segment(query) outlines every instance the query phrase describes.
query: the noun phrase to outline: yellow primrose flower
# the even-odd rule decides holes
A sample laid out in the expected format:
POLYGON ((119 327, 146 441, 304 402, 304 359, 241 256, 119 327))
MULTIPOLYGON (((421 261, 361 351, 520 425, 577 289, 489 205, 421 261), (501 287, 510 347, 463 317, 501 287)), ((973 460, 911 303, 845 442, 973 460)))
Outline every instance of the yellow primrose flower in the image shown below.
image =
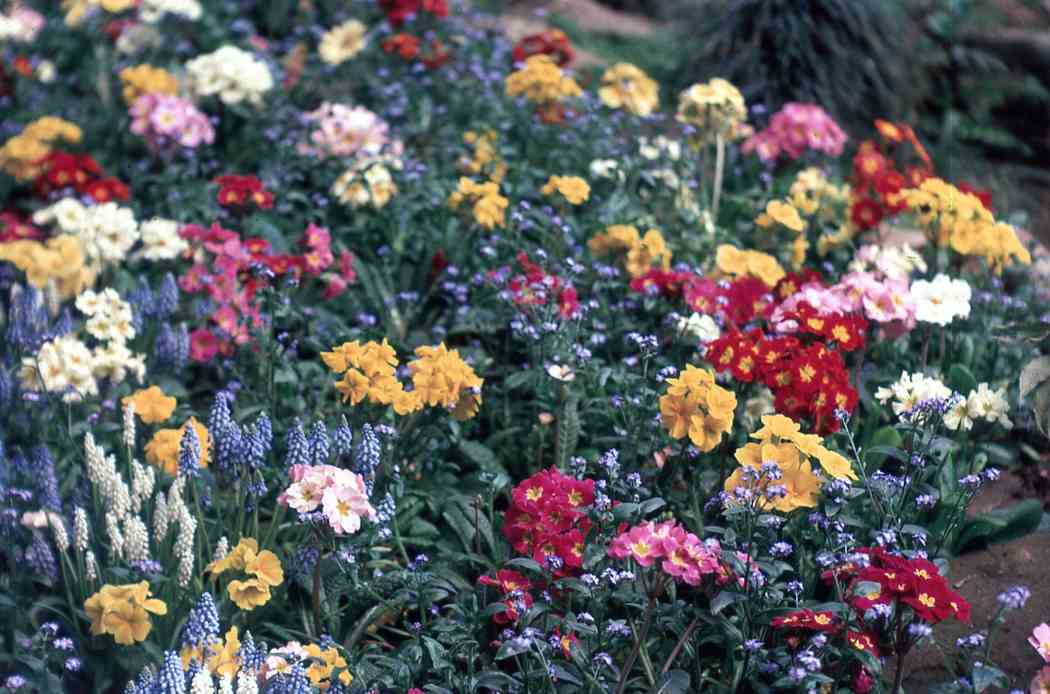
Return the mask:
POLYGON ((570 97, 580 96, 583 92, 574 79, 566 75, 550 55, 538 54, 528 58, 522 68, 510 74, 505 81, 505 90, 507 97, 523 96, 531 102, 539 104, 558 102, 570 97))
POLYGON ((182 438, 187 427, 193 425, 200 447, 199 467, 208 467, 210 460, 210 436, 206 427, 192 416, 179 429, 164 429, 158 430, 146 445, 145 450, 147 462, 162 469, 170 475, 175 476, 178 471, 178 459, 182 438))
POLYGON ((622 108, 635 115, 649 116, 659 103, 659 88, 656 82, 635 65, 621 62, 614 65, 602 75, 602 86, 598 92, 600 98, 605 105, 611 108, 622 108))
POLYGON ((123 398, 121 402, 125 407, 130 404, 134 405, 136 415, 140 417, 144 423, 153 424, 167 420, 175 410, 177 403, 176 398, 165 395, 158 386, 154 385, 145 389, 141 389, 130 395, 123 398))
POLYGON ((270 587, 258 579, 253 578, 245 581, 239 580, 230 581, 227 587, 228 594, 232 602, 241 610, 249 611, 266 604, 271 598, 270 587))
POLYGON ((205 568, 205 572, 210 574, 214 577, 228 570, 243 570, 250 558, 254 557, 258 550, 258 543, 256 539, 249 537, 242 537, 238 544, 222 558, 214 560, 205 568))
POLYGON ((714 449, 721 440, 723 435, 731 430, 737 403, 735 393, 716 384, 712 373, 688 364, 678 378, 667 378, 668 390, 659 400, 661 420, 670 435, 677 440, 689 436, 690 441, 702 451, 707 452, 714 449))
POLYGON ((457 209, 464 203, 471 205, 474 219, 479 226, 489 230, 505 224, 505 211, 509 204, 509 200, 500 194, 498 183, 491 181, 479 184, 467 177, 461 177, 457 189, 449 197, 448 202, 450 209, 457 209))
POLYGON ((716 266, 720 271, 733 277, 752 276, 761 279, 767 286, 772 288, 787 274, 775 258, 762 252, 750 250, 741 250, 729 244, 721 244, 716 250, 716 266))
POLYGON ((149 582, 143 581, 135 584, 112 585, 108 583, 85 601, 84 608, 91 623, 90 631, 93 635, 110 634, 118 644, 127 645, 143 641, 148 637, 152 627, 149 614, 163 615, 167 613, 167 606, 162 600, 150 598, 149 582))
POLYGON ((541 190, 542 194, 548 196, 558 193, 573 205, 580 205, 589 198, 590 186, 584 179, 576 176, 562 176, 552 175, 541 190))
POLYGON ((119 74, 123 86, 122 95, 126 103, 130 105, 140 96, 151 93, 174 95, 178 92, 178 79, 164 68, 158 68, 148 64, 141 64, 136 66, 124 68, 119 74))
POLYGON ((767 205, 763 214, 756 218, 756 224, 761 227, 766 228, 778 223, 793 231, 800 232, 805 230, 806 224, 795 207, 791 204, 778 200, 772 200, 767 205))

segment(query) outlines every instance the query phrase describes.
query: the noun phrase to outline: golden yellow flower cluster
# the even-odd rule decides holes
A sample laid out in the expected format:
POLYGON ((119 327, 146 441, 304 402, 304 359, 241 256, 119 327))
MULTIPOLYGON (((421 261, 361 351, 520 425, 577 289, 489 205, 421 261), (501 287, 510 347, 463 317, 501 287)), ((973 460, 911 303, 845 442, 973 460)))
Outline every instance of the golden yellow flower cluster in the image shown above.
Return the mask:
POLYGON ((150 614, 163 615, 167 614, 167 606, 162 600, 150 598, 151 592, 147 580, 133 584, 113 585, 107 584, 85 601, 84 608, 91 622, 90 631, 94 635, 110 634, 118 644, 127 645, 143 641, 147 638, 152 628, 150 614))
POLYGON ((397 414, 407 414, 418 409, 416 399, 404 390, 395 373, 399 362, 395 351, 385 338, 382 343, 371 341, 362 344, 357 340, 334 347, 332 351, 321 353, 322 360, 333 373, 342 374, 342 379, 336 383, 336 388, 342 395, 343 401, 356 405, 367 399, 372 404, 393 405, 397 414))
POLYGON ((227 631, 224 639, 217 638, 207 646, 184 646, 180 652, 183 670, 189 669, 191 663, 196 662, 206 667, 214 676, 221 677, 227 676, 233 679, 237 674, 241 665, 239 654, 241 646, 238 627, 234 626, 227 631))
POLYGON ((635 115, 649 116, 659 104, 659 85, 643 71, 633 64, 620 62, 606 70, 601 79, 603 86, 598 90, 598 94, 603 103, 610 108, 622 108, 635 115))
POLYGON ((789 202, 778 200, 772 200, 767 203, 765 210, 754 220, 757 226, 767 229, 779 224, 795 232, 804 232, 806 228, 806 223, 801 217, 798 209, 789 202))
POLYGON ((481 403, 481 388, 484 382, 459 355, 458 350, 448 350, 442 342, 437 346, 422 346, 415 349, 416 360, 409 363, 414 389, 421 403, 430 406, 442 406, 452 411, 452 416, 461 422, 473 417, 477 412, 481 403))
POLYGON ((804 262, 809 245, 805 232, 807 224, 801 217, 797 208, 790 202, 779 200, 772 200, 767 205, 765 209, 754 221, 759 228, 770 229, 777 225, 785 227, 797 234, 792 241, 792 255, 791 264, 794 269, 799 269, 804 262))
POLYGON ((551 175, 546 184, 541 188, 541 193, 546 196, 551 196, 557 193, 572 205, 579 205, 588 200, 591 186, 583 179, 576 176, 567 176, 551 175))
MULTIPOLYGON (((789 190, 787 201, 798 210, 801 215, 827 223, 840 222, 835 232, 824 232, 817 239, 817 251, 823 257, 831 250, 845 244, 855 236, 856 229, 849 220, 847 214, 850 198, 850 188, 848 184, 834 185, 821 170, 815 167, 810 167, 798 173, 789 190)), ((796 248, 795 263, 796 269, 800 263, 798 250, 796 248)))
POLYGON ((692 85, 680 94, 676 119, 680 122, 693 126, 697 131, 692 139, 697 143, 713 142, 718 136, 731 141, 743 136, 749 131, 746 126, 747 110, 743 96, 735 86, 723 79, 715 78, 706 83, 692 85))
POLYGON ((41 172, 40 164, 50 153, 52 144, 58 141, 77 143, 82 139, 82 132, 79 127, 63 119, 52 116, 44 116, 29 124, 18 134, 7 140, 0 149, 0 169, 22 182, 36 178, 41 172))
POLYGON ((464 203, 471 205, 473 216, 476 223, 483 228, 489 230, 505 224, 505 212, 510 200, 500 195, 499 184, 491 181, 482 183, 477 183, 468 177, 461 177, 456 191, 450 194, 448 201, 450 208, 457 209, 464 203))
POLYGON ((250 537, 243 537, 236 546, 224 557, 210 563, 204 570, 214 578, 227 571, 242 571, 251 577, 246 580, 237 579, 230 581, 227 587, 228 595, 238 608, 247 611, 266 604, 271 599, 271 589, 281 585, 284 580, 283 568, 277 556, 269 550, 259 551, 258 541, 250 537))
POLYGON ((630 225, 611 225, 588 241, 588 247, 593 255, 600 256, 612 253, 626 252, 624 257, 625 269, 632 278, 641 277, 655 265, 665 271, 669 270, 672 254, 659 230, 650 229, 642 237, 637 228, 630 225))
POLYGON ((719 443, 723 435, 731 430, 737 401, 734 393, 716 384, 713 376, 710 372, 688 364, 685 371, 677 378, 667 378, 668 390, 660 399, 661 420, 670 435, 677 440, 687 436, 696 447, 705 452, 713 450, 719 443))
POLYGON ((74 297, 95 284, 99 269, 97 265, 87 263, 82 244, 76 236, 63 234, 42 242, 34 240, 20 240, 0 244, 0 261, 9 261, 26 274, 26 281, 34 287, 45 290, 51 283, 59 299, 66 300, 74 297))
POLYGON ((313 660, 305 672, 313 685, 323 691, 329 689, 332 676, 335 671, 339 669, 338 680, 342 685, 349 686, 354 679, 347 668, 347 661, 340 654, 337 648, 333 646, 322 650, 317 644, 309 644, 304 647, 307 655, 313 660))
POLYGON ((347 342, 321 354, 322 359, 331 372, 344 375, 335 385, 345 401, 355 405, 367 399, 371 403, 392 406, 396 414, 405 416, 426 407, 441 406, 450 410, 456 419, 463 421, 476 415, 481 402, 480 389, 484 381, 461 358, 457 350, 448 350, 443 343, 437 346, 420 346, 415 351, 416 359, 407 364, 412 376, 413 390, 407 391, 396 376, 398 357, 385 339, 382 344, 372 341, 362 345, 359 341, 347 342))
POLYGON ((146 64, 141 64, 136 66, 124 68, 119 74, 123 87, 122 95, 125 102, 130 105, 140 96, 152 93, 168 95, 176 95, 179 86, 177 78, 165 69, 146 64))
POLYGON ((488 130, 481 133, 470 131, 464 132, 463 141, 467 144, 473 146, 473 157, 462 157, 459 162, 459 167, 462 172, 470 176, 485 176, 492 182, 497 184, 501 183, 507 172, 508 166, 499 154, 496 144, 498 134, 492 130, 488 130))
POLYGON ((773 256, 755 250, 742 250, 728 244, 721 244, 716 250, 716 266, 722 272, 733 277, 750 276, 759 278, 770 288, 776 285, 786 274, 784 270, 773 256))
POLYGON ((196 434, 200 448, 200 456, 199 463, 200 467, 207 467, 210 462, 210 435, 207 428, 193 416, 177 429, 159 429, 145 446, 145 453, 147 462, 162 469, 170 475, 175 476, 178 471, 178 460, 182 439, 187 427, 192 425, 196 434))
POLYGON ((902 196, 907 207, 917 215, 918 220, 939 247, 949 247, 960 254, 984 257, 995 272, 999 273, 1015 260, 1023 264, 1031 264, 1031 257, 1010 225, 996 221, 991 213, 975 195, 963 192, 944 180, 937 178, 929 178, 922 182, 919 187, 902 191, 902 196))
POLYGON ((167 396, 158 386, 154 385, 144 389, 140 389, 131 395, 122 398, 122 406, 134 405, 135 414, 145 423, 152 424, 163 422, 171 416, 175 409, 177 404, 176 398, 167 396))
POLYGON ((538 54, 528 58, 522 68, 510 74, 505 80, 505 92, 507 96, 523 96, 530 102, 541 105, 556 103, 568 98, 580 96, 583 92, 577 82, 571 77, 565 74, 550 55, 538 54))
POLYGON ((850 188, 848 184, 837 186, 830 182, 825 173, 816 167, 810 167, 798 173, 789 190, 788 200, 802 215, 811 216, 820 212, 823 219, 833 219, 839 214, 832 206, 837 204, 844 205, 849 202, 850 188))
POLYGON ((749 443, 736 451, 735 458, 741 464, 725 482, 724 490, 732 494, 738 487, 751 490, 759 507, 787 513, 799 508, 816 506, 822 479, 814 470, 814 463, 827 475, 840 480, 857 480, 848 459, 824 447, 822 438, 818 435, 801 433, 798 423, 783 415, 764 415, 762 419, 763 427, 750 436, 758 441, 749 443), (775 463, 779 469, 780 478, 773 478, 762 468, 765 463, 775 463), (776 492, 769 488, 775 485, 783 488, 776 492))

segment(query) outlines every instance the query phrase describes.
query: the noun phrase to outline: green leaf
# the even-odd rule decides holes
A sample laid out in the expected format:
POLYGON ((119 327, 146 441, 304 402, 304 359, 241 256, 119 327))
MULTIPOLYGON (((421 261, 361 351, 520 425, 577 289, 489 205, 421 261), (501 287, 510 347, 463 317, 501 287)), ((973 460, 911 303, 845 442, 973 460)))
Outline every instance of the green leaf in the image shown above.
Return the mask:
POLYGON ((957 392, 963 395, 964 397, 977 388, 977 381, 969 369, 961 364, 954 364, 949 370, 947 378, 947 385, 957 392))
POLYGON ((468 460, 476 465, 480 469, 485 472, 506 473, 505 469, 499 462, 494 452, 482 443, 464 440, 459 442, 459 449, 468 460))
POLYGON ((690 691, 691 679, 690 675, 686 672, 682 670, 670 670, 661 676, 652 690, 652 694, 683 694, 690 691))
POLYGON ((865 463, 868 469, 872 470, 880 468, 888 457, 893 457, 899 460, 906 460, 906 456, 901 449, 903 444, 902 438, 897 430, 891 426, 884 426, 875 432, 865 448, 865 463))
POLYGON ((1027 499, 1005 509, 998 509, 967 520, 962 527, 955 545, 958 552, 985 547, 991 544, 1015 539, 1038 529, 1043 518, 1042 501, 1035 499, 1027 499))
POLYGON ((557 427, 555 443, 555 466, 561 470, 568 470, 569 458, 575 451, 579 439, 580 427, 578 410, 579 398, 575 395, 570 395, 564 403, 557 421, 557 427))
POLYGON ((747 599, 747 595, 729 591, 722 591, 711 600, 710 611, 713 614, 717 614, 730 605, 747 599))
POLYGON ((1008 676, 1000 670, 982 663, 974 665, 973 674, 973 689, 978 694, 993 686, 1006 687, 1009 682, 1008 676))

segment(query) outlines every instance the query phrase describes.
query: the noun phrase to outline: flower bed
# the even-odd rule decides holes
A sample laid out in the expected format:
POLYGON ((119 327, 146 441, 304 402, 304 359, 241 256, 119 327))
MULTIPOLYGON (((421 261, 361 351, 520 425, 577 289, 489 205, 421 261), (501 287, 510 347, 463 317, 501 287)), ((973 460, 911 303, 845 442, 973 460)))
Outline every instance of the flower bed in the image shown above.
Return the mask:
MULTIPOLYGON (((947 574, 956 553, 1034 531, 1044 517, 1039 500, 968 516, 974 495, 1044 445, 1021 399, 1018 378, 1032 348, 1016 338, 1048 309, 1029 273, 1030 251, 988 192, 940 178, 935 160, 908 124, 877 120, 869 133, 845 133, 818 104, 789 103, 765 120, 727 80, 711 79, 661 103, 660 86, 632 64, 615 64, 593 82, 572 71, 573 46, 555 29, 511 45, 445 0, 200 3, 195 0, 67 0, 60 3, 9 3, 0 18, 0 226, 3 349, 0 353, 0 480, 5 558, 0 674, 8 691, 251 694, 259 692, 899 692, 914 647, 936 641, 939 622, 972 623, 972 634, 949 646, 942 691, 977 692, 1029 683, 994 666, 993 633, 1030 595, 1022 586, 1003 593, 996 614, 975 614, 947 574)), ((1033 625, 1032 646, 1050 662, 1050 627, 1033 625)))

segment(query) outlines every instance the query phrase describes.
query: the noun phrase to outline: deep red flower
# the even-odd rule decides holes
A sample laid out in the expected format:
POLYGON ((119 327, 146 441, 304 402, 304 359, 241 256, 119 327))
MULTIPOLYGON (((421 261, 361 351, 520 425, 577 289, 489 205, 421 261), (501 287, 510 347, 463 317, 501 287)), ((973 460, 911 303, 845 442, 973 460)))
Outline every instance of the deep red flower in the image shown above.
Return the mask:
POLYGON ((416 59, 419 55, 421 42, 419 38, 413 35, 404 33, 399 33, 385 39, 382 43, 382 47, 383 51, 389 54, 396 53, 405 61, 411 61, 416 59))
POLYGON ((519 63, 534 55, 543 54, 550 55, 560 67, 564 67, 574 59, 574 51, 567 35, 558 29, 548 29, 541 32, 523 37, 514 47, 512 51, 513 60, 519 63))
POLYGON ((866 230, 876 227, 881 221, 883 217, 883 211, 880 205, 874 200, 868 197, 858 196, 853 199, 850 206, 850 218, 853 224, 861 230, 866 230))

